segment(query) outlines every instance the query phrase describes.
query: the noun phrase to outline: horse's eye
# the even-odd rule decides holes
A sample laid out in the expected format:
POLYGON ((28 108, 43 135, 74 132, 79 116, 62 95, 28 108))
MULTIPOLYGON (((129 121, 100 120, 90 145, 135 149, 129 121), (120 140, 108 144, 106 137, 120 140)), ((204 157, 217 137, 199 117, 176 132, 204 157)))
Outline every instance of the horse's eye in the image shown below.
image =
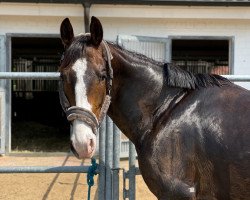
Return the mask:
POLYGON ((64 80, 64 75, 62 74, 60 74, 60 78, 63 82, 64 80))
POLYGON ((104 74, 102 75, 100 75, 100 80, 102 81, 106 79, 108 77, 104 74))
POLYGON ((99 70, 98 77, 99 75, 99 80, 102 81, 106 79, 107 79, 107 74, 105 70, 101 70, 100 72, 99 70))

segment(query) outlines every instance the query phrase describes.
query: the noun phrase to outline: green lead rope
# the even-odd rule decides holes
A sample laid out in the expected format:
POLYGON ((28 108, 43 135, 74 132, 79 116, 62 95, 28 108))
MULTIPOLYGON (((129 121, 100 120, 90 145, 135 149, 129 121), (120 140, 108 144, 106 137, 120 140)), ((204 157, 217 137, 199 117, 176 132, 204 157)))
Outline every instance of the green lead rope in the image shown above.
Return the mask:
POLYGON ((88 170, 87 176, 88 192, 88 200, 90 200, 91 187, 94 185, 94 177, 97 173, 96 174, 97 166, 98 166, 95 159, 93 157, 91 160, 91 165, 88 170))

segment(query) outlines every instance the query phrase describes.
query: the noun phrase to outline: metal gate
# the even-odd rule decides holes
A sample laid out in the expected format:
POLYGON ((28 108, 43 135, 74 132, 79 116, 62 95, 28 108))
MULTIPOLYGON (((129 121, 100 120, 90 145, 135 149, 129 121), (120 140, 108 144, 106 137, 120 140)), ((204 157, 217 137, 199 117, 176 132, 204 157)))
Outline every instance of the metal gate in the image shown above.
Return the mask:
MULTIPOLYGON (((98 193, 99 199, 119 199, 119 179, 118 174, 120 172, 113 169, 119 169, 119 163, 120 139, 119 132, 118 128, 114 125, 110 118, 106 118, 102 123, 101 127, 99 131, 99 167, 97 172, 99 173, 99 187, 98 193)), ((0 168, 0 173, 80 173, 87 173, 90 166, 76 167, 19 167, 10 167, 6 166, 0 168)), ((40 73, 38 72, 0 72, 0 79, 23 80, 59 80, 59 73, 45 72, 40 73)), ((1 149, 3 150, 0 154, 4 154, 4 144, 1 149)), ((2 132, 1 135, 5 136, 2 132)))
POLYGON ((118 36, 117 40, 119 45, 128 50, 129 50, 140 53, 144 55, 157 61, 164 62, 170 62, 170 46, 169 39, 167 38, 151 37, 139 36, 119 35, 118 36))

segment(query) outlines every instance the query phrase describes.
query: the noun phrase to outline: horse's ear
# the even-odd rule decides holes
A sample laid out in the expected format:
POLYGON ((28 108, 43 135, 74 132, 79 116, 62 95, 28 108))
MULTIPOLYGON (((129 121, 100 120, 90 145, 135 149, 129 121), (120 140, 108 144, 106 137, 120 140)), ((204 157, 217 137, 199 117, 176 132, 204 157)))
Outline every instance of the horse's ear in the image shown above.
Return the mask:
POLYGON ((91 39, 91 43, 95 46, 99 46, 103 39, 103 30, 100 20, 93 16, 92 15, 90 27, 91 39))
POLYGON ((74 37, 74 33, 73 28, 71 24, 69 19, 67 18, 65 18, 62 22, 60 28, 61 39, 63 43, 63 44, 65 47, 66 48, 71 44, 72 40, 74 37))

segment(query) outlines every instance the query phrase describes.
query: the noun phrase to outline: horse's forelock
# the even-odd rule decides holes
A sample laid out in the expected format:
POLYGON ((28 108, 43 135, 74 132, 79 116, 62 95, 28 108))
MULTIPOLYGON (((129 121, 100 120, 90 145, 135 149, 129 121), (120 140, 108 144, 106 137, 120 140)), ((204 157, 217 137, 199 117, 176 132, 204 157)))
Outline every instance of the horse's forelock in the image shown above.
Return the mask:
POLYGON ((83 52, 84 46, 86 43, 87 45, 90 40, 90 34, 81 34, 77 36, 76 36, 72 43, 66 51, 65 51, 63 60, 62 61, 60 68, 60 71, 67 69, 73 66, 74 63, 83 56, 83 52))

